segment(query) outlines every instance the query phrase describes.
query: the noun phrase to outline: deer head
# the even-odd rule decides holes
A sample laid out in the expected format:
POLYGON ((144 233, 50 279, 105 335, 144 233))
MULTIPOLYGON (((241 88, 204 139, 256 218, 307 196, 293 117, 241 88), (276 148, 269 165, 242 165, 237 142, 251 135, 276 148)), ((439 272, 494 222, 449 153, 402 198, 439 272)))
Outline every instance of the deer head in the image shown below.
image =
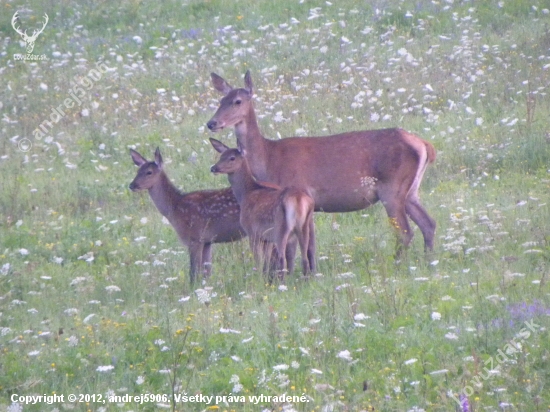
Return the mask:
POLYGON ((211 73, 212 82, 217 91, 224 95, 221 101, 218 110, 211 120, 207 123, 207 127, 212 131, 216 132, 226 127, 231 127, 243 121, 249 114, 250 109, 252 105, 253 89, 253 85, 250 73, 251 72, 247 71, 244 78, 245 84, 245 88, 234 88, 230 85, 221 77, 215 73, 211 73))
POLYGON ((129 187, 133 191, 148 190, 159 181, 160 176, 163 166, 163 160, 158 146, 155 152, 155 160, 151 162, 147 161, 143 156, 133 149, 130 150, 131 156, 134 162, 139 168, 137 175, 129 187))
POLYGON ((22 31, 19 26, 16 26, 17 22, 20 19, 17 11, 13 16, 12 21, 12 25, 14 29, 18 34, 22 36, 22 38, 27 44, 26 48, 26 52, 30 54, 34 48, 35 42, 39 34, 41 34, 46 26, 49 20, 48 16, 45 12, 44 18, 44 22, 42 28, 38 30, 36 29, 33 30, 33 34, 30 36, 26 34, 27 30, 22 31))

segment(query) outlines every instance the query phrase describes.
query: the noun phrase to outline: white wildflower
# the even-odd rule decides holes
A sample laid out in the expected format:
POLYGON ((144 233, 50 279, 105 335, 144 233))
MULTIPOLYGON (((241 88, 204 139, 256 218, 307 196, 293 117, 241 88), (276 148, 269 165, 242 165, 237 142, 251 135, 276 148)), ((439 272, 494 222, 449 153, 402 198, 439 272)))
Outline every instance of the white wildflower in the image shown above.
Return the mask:
POLYGON ((442 316, 441 313, 437 312, 433 311, 435 312, 432 312, 431 317, 432 320, 440 320, 442 316))
POLYGON ((238 375, 232 375, 229 382, 230 383, 234 385, 232 391, 234 393, 238 393, 242 391, 244 387, 243 386, 240 382, 240 379, 238 375))
POLYGON ((236 330, 221 327, 220 329, 220 333, 225 334, 230 334, 228 333, 237 334, 241 334, 241 332, 236 330))
POLYGON ((445 334, 445 338, 449 339, 450 340, 458 340, 458 336, 454 333, 452 332, 448 332, 450 333, 445 334))
POLYGON ((195 294, 197 295, 197 299, 198 299, 200 303, 209 304, 211 299, 210 292, 212 289, 212 287, 207 287, 203 289, 199 289, 195 290, 195 294))
POLYGON ((4 264, 3 264, 1 269, 0 270, 0 274, 4 275, 4 276, 8 274, 9 271, 11 266, 10 263, 6 263, 4 264))
POLYGON ((69 316, 74 316, 79 313, 78 309, 74 308, 69 308, 65 310, 64 313, 69 316))
POLYGON ((338 358, 343 359, 348 361, 352 361, 353 359, 349 350, 342 350, 344 351, 340 351, 337 355, 338 358))
POLYGON ((94 317, 97 316, 93 313, 91 314, 90 314, 83 319, 83 323, 86 324, 94 317))
POLYGON ((6 412, 22 412, 23 410, 23 406, 19 403, 14 402, 7 407, 6 412))

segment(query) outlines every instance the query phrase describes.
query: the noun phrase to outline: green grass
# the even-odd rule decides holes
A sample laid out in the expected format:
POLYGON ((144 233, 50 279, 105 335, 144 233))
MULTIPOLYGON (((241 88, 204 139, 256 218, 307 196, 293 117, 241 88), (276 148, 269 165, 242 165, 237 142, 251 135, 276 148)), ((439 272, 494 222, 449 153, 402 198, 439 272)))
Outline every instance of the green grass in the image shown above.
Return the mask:
MULTIPOLYGON (((220 396, 218 404, 150 402, 73 404, 75 410, 280 411, 461 411, 454 398, 466 393, 471 411, 545 411, 549 409, 550 244, 550 144, 548 140, 550 43, 548 1, 413 2, 408 0, 383 2, 205 1, 40 2, 19 0, 2 5, 0 24, 0 119, 0 410, 16 411, 11 395, 69 394, 130 395, 148 394, 220 396), (307 281, 289 274, 285 285, 269 285, 254 264, 247 242, 215 246, 213 276, 198 285, 189 285, 188 256, 171 227, 164 224, 147 194, 134 194, 127 188, 137 171, 128 154, 131 146, 150 159, 156 147, 161 149, 170 178, 185 191, 228 186, 226 179, 208 172, 218 155, 210 147, 206 125, 221 98, 210 84, 210 72, 216 72, 238 87, 247 69, 251 69, 260 127, 266 136, 319 135, 371 128, 402 127, 433 143, 439 154, 420 187, 423 204, 438 223, 435 250, 426 256, 418 228, 411 247, 397 263, 394 258, 395 239, 382 205, 351 214, 316 214, 319 272, 307 281), (24 50, 9 21, 17 9, 30 31, 46 12, 51 20, 36 42, 34 53, 48 55, 46 62, 14 62, 13 55, 24 50), (99 61, 109 67, 72 108, 39 141, 34 133, 99 61), (253 403, 247 397, 285 395, 301 397, 302 401, 253 403), (33 144, 27 153, 17 147, 24 136, 33 144)), ((25 405, 24 411, 63 410, 68 405, 25 405)), ((215 137, 233 146, 235 136, 230 130, 215 137)))

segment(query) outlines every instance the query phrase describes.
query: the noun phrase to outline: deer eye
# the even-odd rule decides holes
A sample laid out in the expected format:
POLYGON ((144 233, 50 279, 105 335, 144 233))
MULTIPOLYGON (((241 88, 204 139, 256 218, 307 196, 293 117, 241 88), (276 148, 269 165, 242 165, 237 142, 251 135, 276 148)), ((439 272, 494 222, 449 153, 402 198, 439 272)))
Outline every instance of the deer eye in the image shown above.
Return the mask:
POLYGON ((233 161, 237 158, 235 156, 231 156, 229 160, 232 161, 233 161))
POLYGON ((146 175, 147 174, 148 175, 152 175, 153 173, 151 170, 147 171, 146 175))
POLYGON ((239 105, 243 102, 239 99, 238 99, 237 100, 236 99, 234 103, 235 105, 239 105))

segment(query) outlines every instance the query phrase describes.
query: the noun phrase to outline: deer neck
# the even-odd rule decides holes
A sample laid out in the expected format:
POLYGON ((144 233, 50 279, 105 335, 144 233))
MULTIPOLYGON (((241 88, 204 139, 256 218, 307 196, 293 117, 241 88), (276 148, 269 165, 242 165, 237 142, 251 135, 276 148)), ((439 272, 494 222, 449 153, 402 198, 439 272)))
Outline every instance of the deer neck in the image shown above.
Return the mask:
POLYGON ((261 133, 257 121, 254 109, 251 104, 249 111, 245 119, 241 122, 235 125, 235 131, 237 139, 247 152, 246 158, 250 166, 250 169, 255 177, 261 180, 266 180, 266 161, 267 161, 265 148, 266 140, 261 133))
POLYGON ((179 200, 183 195, 171 182, 165 173, 161 172, 158 182, 150 188, 148 189, 150 197, 161 214, 170 220, 179 200))
POLYGON ((237 202, 241 205, 245 198, 248 193, 253 190, 259 186, 254 179, 247 163, 243 161, 243 164, 241 168, 235 172, 228 174, 228 179, 237 202))

